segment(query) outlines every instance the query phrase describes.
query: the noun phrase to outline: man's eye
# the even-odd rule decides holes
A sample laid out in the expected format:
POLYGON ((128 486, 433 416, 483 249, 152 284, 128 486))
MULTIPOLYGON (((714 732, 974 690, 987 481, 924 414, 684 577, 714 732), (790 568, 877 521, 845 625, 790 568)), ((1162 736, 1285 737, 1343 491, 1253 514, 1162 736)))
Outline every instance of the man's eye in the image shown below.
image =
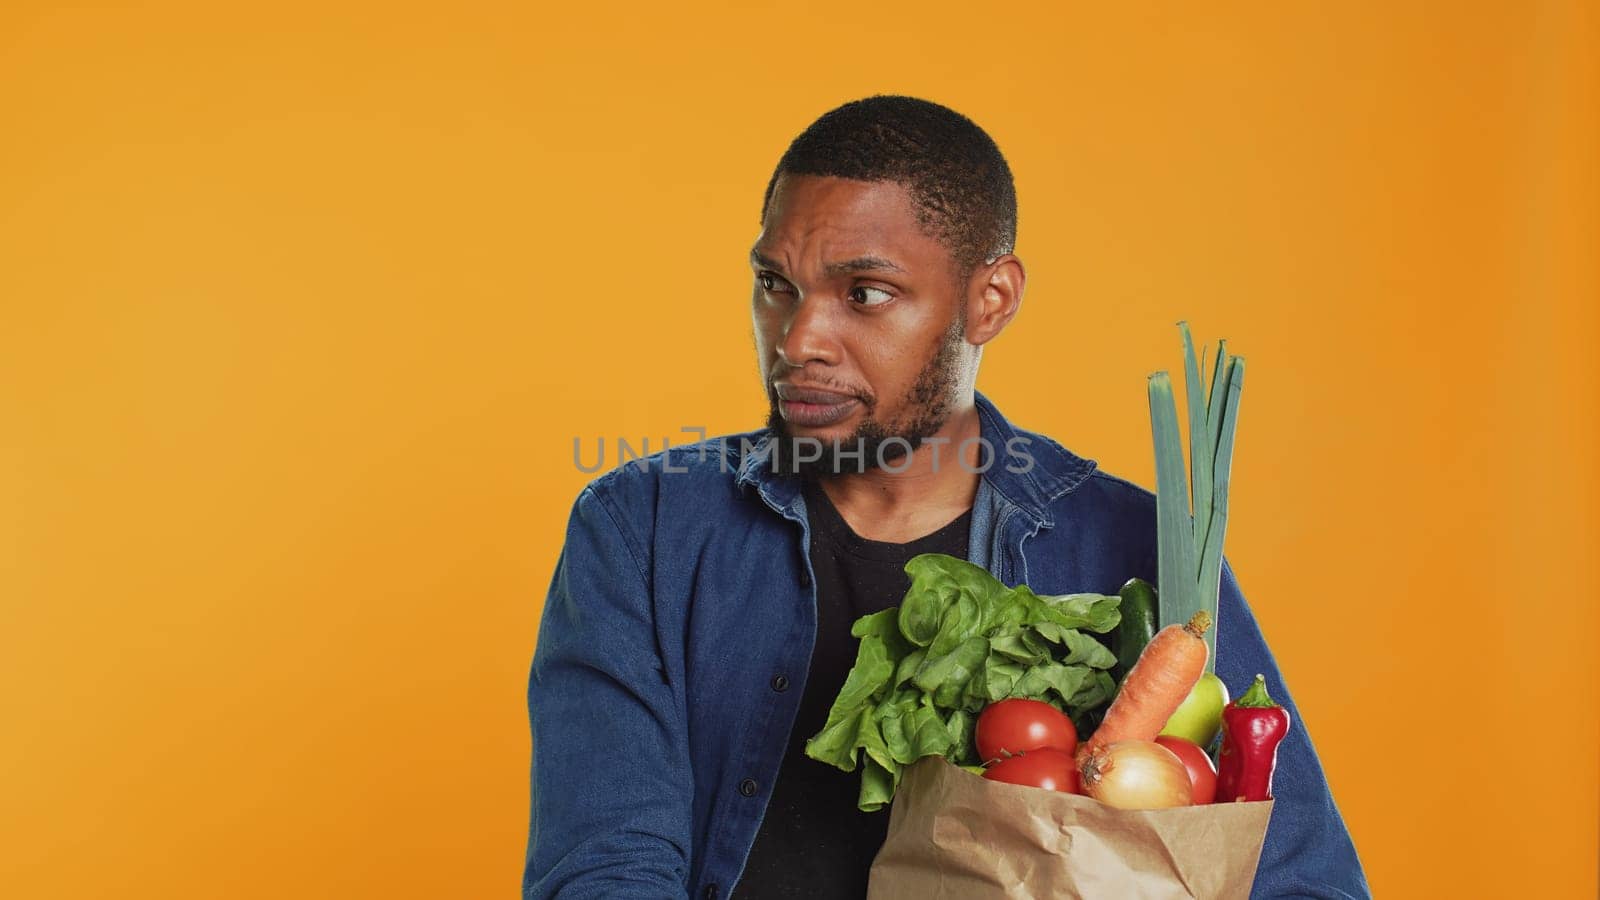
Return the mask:
POLYGON ((861 306, 877 306, 889 301, 893 296, 890 292, 877 288, 865 286, 859 286, 852 289, 850 293, 851 299, 861 306))
POLYGON ((757 280, 763 291, 779 293, 784 292, 785 283, 777 276, 768 272, 764 272, 757 275, 757 280))

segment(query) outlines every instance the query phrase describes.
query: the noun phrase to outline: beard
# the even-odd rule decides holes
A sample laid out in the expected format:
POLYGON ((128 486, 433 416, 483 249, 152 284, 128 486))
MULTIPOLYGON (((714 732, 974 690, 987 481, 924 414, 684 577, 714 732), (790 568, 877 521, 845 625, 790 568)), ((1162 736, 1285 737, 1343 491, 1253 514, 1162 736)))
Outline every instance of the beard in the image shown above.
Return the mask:
POLYGON ((963 311, 942 335, 928 363, 922 368, 901 404, 903 412, 894 422, 883 422, 873 417, 878 404, 869 398, 862 398, 867 414, 848 437, 826 440, 793 434, 779 410, 777 394, 769 387, 769 413, 767 424, 773 435, 771 465, 773 472, 807 478, 862 472, 876 468, 889 468, 942 429, 950 415, 953 393, 958 378, 959 349, 964 337, 965 316, 963 311))

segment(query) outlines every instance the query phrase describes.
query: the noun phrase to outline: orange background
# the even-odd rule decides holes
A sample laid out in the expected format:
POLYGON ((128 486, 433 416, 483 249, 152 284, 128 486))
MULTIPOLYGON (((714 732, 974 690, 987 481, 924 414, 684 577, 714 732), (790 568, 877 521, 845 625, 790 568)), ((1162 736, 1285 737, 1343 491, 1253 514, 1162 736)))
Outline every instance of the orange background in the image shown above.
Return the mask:
POLYGON ((1021 197, 1019 251, 1030 275, 1022 314, 986 357, 980 384, 1009 416, 1146 485, 1152 484, 1144 375, 1180 365, 1177 318, 1249 358, 1228 552, 1303 711, 1379 897, 1596 896, 1600 492, 1599 25, 1592 3, 1108 4, 676 4, 668 11, 587 2, 556 9, 454 4, 143 4, 90 11, 11 2, 0 15, 0 890, 16 898, 498 897, 515 894, 525 838, 528 746, 522 695, 539 612, 570 503, 587 477, 572 466, 572 440, 745 430, 765 414, 749 338, 747 255, 766 178, 790 138, 826 108, 876 91, 916 93, 971 114, 1008 153, 1021 197))

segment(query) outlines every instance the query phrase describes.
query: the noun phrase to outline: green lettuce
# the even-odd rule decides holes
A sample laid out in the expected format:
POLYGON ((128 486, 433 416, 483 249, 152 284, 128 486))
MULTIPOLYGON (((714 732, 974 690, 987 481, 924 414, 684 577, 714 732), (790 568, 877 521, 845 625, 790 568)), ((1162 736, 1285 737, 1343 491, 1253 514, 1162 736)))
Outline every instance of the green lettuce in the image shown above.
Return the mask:
POLYGON ((979 764, 971 735, 979 712, 989 703, 1010 698, 1037 699, 1065 712, 1085 735, 1116 691, 1109 670, 1117 663, 1114 653, 1087 632, 1106 634, 1120 622, 1119 596, 1084 593, 1041 597, 1025 586, 1007 587, 983 568, 943 554, 920 554, 906 564, 912 583, 900 606, 860 618, 851 629, 860 642, 857 657, 821 731, 806 742, 806 755, 850 773, 863 766, 858 807, 869 812, 890 803, 906 766, 926 756, 941 756, 966 767, 979 764))

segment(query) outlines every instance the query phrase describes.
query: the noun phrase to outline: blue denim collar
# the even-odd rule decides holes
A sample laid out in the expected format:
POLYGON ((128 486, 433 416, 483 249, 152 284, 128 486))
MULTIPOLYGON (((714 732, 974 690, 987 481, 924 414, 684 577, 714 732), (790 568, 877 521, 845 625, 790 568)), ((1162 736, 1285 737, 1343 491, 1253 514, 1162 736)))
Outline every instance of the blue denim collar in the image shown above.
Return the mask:
MULTIPOLYGON (((980 496, 985 486, 997 497, 1002 513, 1012 509, 1029 520, 1032 532, 1056 524, 1049 505, 1084 482, 1097 466, 1094 462, 1077 456, 1046 436, 1016 429, 985 395, 975 391, 975 404, 980 414, 980 433, 995 455, 991 465, 981 475, 980 496), (1032 466, 1018 457, 1024 453, 1032 466), (1008 456, 1008 448, 1015 448, 1015 453, 1008 456)), ((773 472, 770 460, 773 433, 770 428, 755 432, 756 446, 740 460, 737 485, 753 485, 771 508, 791 519, 804 519, 799 478, 773 472)))

